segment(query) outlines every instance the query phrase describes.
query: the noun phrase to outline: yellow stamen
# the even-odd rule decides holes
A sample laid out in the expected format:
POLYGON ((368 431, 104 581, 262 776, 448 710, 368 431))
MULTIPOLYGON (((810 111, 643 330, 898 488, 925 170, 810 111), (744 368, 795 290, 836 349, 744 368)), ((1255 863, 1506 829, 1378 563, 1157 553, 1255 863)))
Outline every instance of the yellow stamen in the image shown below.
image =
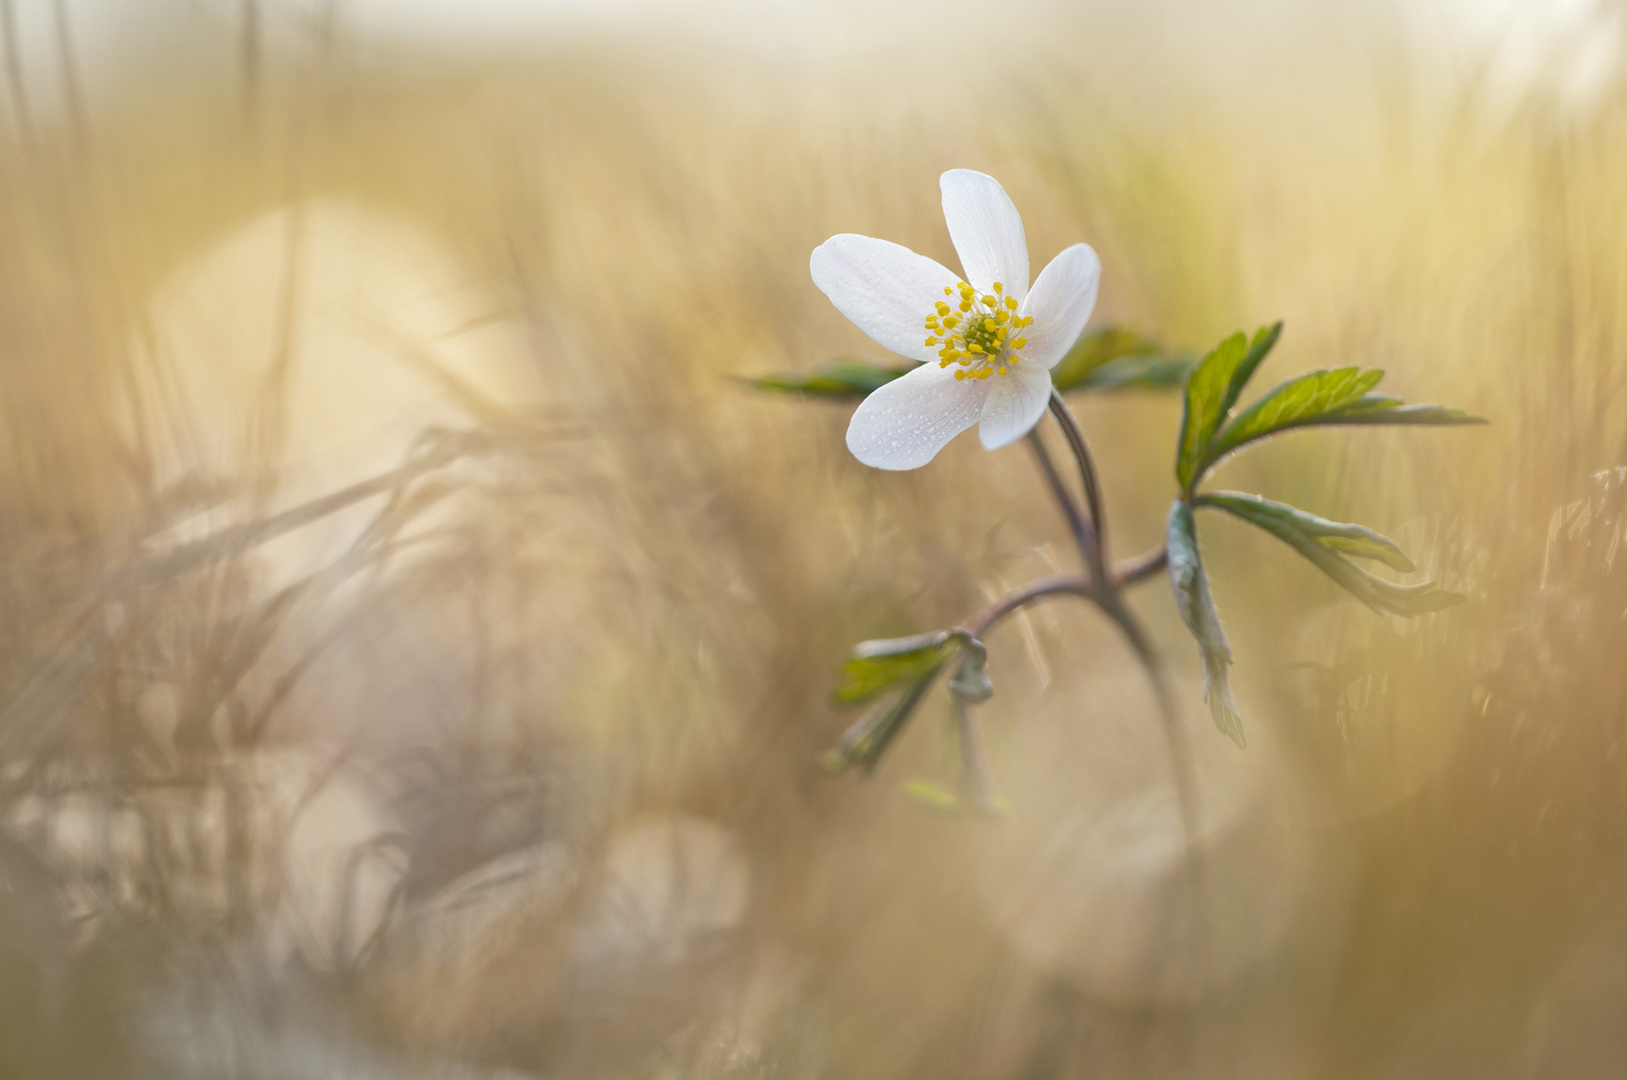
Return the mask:
POLYGON ((1021 358, 1016 352, 1027 340, 1015 337, 1012 332, 1033 321, 1015 314, 1020 306, 1016 298, 1006 295, 1003 282, 991 283, 992 293, 983 293, 966 281, 957 281, 953 286, 944 286, 944 293, 951 301, 933 301, 933 311, 924 315, 923 326, 929 335, 924 339, 927 347, 935 347, 941 369, 959 364, 956 377, 959 381, 967 378, 986 379, 994 375, 1005 375, 1021 358), (957 291, 959 312, 953 311, 957 291))

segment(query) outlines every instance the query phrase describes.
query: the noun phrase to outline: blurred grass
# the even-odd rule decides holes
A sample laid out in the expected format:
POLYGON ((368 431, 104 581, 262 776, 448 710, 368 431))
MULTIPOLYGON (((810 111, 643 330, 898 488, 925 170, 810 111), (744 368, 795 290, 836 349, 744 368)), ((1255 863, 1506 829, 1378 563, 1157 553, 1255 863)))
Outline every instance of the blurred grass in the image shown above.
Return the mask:
MULTIPOLYGON (((4 1075, 277 1075, 293 1039, 330 1075, 459 1075, 503 1067, 549 1075, 1136 1076, 1617 1075, 1626 1057, 1627 931, 1623 917, 1621 484, 1595 475, 1626 462, 1627 81, 1580 108, 1537 84, 1513 102, 1410 84, 1405 55, 1380 52, 1381 92, 1308 82, 1299 108, 1269 111, 1186 80, 1139 98, 1092 74, 1114 42, 1080 41, 1076 62, 986 85, 951 87, 916 70, 773 73, 607 46, 496 65, 419 56, 401 64, 321 41, 271 57, 248 99, 230 62, 158 49, 84 128, 36 117, 32 143, 11 134, 0 170, 0 334, 5 440, 0 457, 0 741, 8 821, 46 807, 0 849, 4 1075), (1223 483, 1382 530, 1473 602, 1408 626, 1377 621, 1267 539, 1204 521, 1215 592, 1238 653, 1237 694, 1260 741, 1239 764, 1185 691, 1236 835, 1277 837, 1266 849, 1216 840, 1217 890, 1254 898, 1221 932, 1225 964, 1196 1002, 1172 1001, 1110 949, 1040 925, 1078 889, 1082 923, 1155 935, 1090 890, 1114 888, 1096 827, 1160 782, 1151 708, 1119 642, 1084 613, 1060 607, 1015 623, 992 643, 992 750, 1017 820, 1004 827, 932 815, 898 794, 904 779, 943 769, 931 709, 867 785, 824 779, 815 762, 849 720, 827 702, 849 643, 958 623, 993 593, 1068 563, 1065 531, 1020 451, 990 455, 963 439, 917 474, 870 473, 844 452, 845 408, 750 394, 728 378, 878 354, 807 281, 807 252, 834 231, 868 232, 953 262, 935 197, 937 172, 958 165, 992 171, 1022 208, 1035 263, 1084 238, 1106 266, 1099 318, 1196 353, 1230 330, 1284 317, 1288 331, 1257 387, 1315 366, 1384 366, 1390 391, 1491 417, 1486 430, 1300 433, 1222 467, 1223 483), (436 242, 525 334, 517 358, 541 383, 539 398, 468 417, 459 466, 406 480, 341 570, 286 583, 220 530, 268 520, 282 446, 274 438, 176 476, 161 452, 199 418, 137 406, 148 372, 193 379, 153 343, 154 293, 212 245, 265 212, 334 197, 410 226, 436 242), (189 842, 96 843, 76 862, 50 846, 70 794, 127 810, 153 838, 174 819, 246 822, 275 801, 251 764, 272 751, 306 751, 379 795, 408 865, 382 945, 339 970, 264 958, 282 904, 279 824, 232 826, 189 842), (664 921, 648 933, 687 941, 681 960, 585 963, 571 950, 623 823, 654 812, 722 822, 751 867, 751 903, 704 951, 664 921), (571 874, 432 946, 449 887, 517 852, 565 851, 571 874), (194 565, 126 578, 199 514, 214 549, 194 565), (155 685, 175 701, 172 734, 153 722, 155 685)), ((1082 414, 1102 467, 1120 555, 1156 544, 1169 498, 1177 403, 1152 394, 1091 401, 1082 414)), ((276 343, 251 341, 213 370, 235 400, 262 398, 276 343)), ((1196 655, 1156 584, 1136 598, 1176 666, 1191 675, 1196 655)), ((320 492, 351 480, 336 461, 320 492)))

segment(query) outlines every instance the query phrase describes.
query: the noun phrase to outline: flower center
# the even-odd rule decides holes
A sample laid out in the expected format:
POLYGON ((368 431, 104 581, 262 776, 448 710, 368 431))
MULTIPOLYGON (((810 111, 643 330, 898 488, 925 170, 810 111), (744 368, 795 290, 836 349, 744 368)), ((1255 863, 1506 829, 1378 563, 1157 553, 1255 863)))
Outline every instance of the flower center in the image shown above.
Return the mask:
POLYGON ((1018 317, 1018 300, 1005 294, 1002 283, 993 282, 993 292, 979 296, 971 285, 963 281, 953 287, 945 286, 944 292, 951 302, 937 301, 934 312, 926 316, 923 327, 931 334, 924 340, 927 346, 939 345, 939 366, 961 365, 955 374, 957 380, 1003 375, 1022 358, 1017 354, 1027 343, 1026 338, 1010 336, 1033 322, 1032 317, 1018 317))

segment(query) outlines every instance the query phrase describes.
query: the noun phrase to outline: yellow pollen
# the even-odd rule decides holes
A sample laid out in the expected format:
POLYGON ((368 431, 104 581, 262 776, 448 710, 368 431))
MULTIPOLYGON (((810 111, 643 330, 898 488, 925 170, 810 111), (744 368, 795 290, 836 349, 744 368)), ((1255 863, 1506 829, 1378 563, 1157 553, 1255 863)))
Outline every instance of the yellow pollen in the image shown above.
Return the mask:
POLYGON ((984 294, 967 282, 959 281, 953 286, 944 286, 945 295, 951 298, 949 302, 933 301, 933 310, 925 315, 923 325, 928 332, 925 343, 928 347, 937 346, 936 353, 941 369, 958 365, 956 379, 986 379, 994 375, 1005 375, 1019 359, 1010 341, 1011 331, 1025 323, 1014 313, 1018 306, 1014 298, 1004 295, 1004 283, 992 283, 993 293, 984 294), (951 313, 957 291, 959 313, 951 313))
POLYGON ((1012 348, 1015 350, 1019 350, 1026 346, 1027 342, 1026 338, 1019 337, 1012 342, 1012 348))

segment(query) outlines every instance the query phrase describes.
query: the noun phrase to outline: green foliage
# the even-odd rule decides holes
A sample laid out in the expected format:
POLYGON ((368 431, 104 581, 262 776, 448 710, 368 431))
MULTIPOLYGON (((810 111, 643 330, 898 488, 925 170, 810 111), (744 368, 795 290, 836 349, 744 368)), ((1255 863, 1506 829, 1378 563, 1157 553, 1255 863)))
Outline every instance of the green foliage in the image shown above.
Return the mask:
POLYGON ((857 704, 894 691, 844 733, 835 749, 825 756, 825 767, 838 772, 856 764, 869 772, 908 721, 933 682, 958 651, 962 658, 949 685, 950 692, 969 702, 982 702, 992 695, 992 686, 986 673, 987 652, 983 644, 961 628, 900 638, 866 641, 854 647, 852 656, 847 662, 835 698, 839 704, 857 704))
POLYGON ((1156 390, 1179 386, 1194 366, 1193 361, 1186 357, 1151 353, 1124 356, 1107 361, 1064 385, 1053 369, 1053 383, 1060 392, 1107 392, 1133 389, 1156 390))
POLYGON ((1240 332, 1224 340, 1194 369, 1187 382, 1182 425, 1177 447, 1176 473, 1183 495, 1190 499, 1203 475, 1222 458, 1243 446, 1279 432, 1306 426, 1361 425, 1457 425, 1485 423, 1482 419, 1460 410, 1432 404, 1408 406, 1395 397, 1370 392, 1384 376, 1381 370, 1350 367, 1306 373, 1279 384, 1234 417, 1231 412, 1250 378, 1280 337, 1282 322, 1260 329, 1248 343, 1240 332))
POLYGON ((860 400, 883 385, 913 370, 916 365, 880 366, 854 360, 835 360, 812 374, 775 374, 739 380, 757 389, 837 400, 860 400))
POLYGON ((1172 505, 1167 526, 1168 571, 1179 614, 1199 644, 1204 667, 1204 690, 1216 727, 1241 747, 1245 744, 1242 722, 1229 688, 1228 671, 1234 657, 1219 620, 1201 560, 1191 508, 1184 501, 1178 500, 1172 505))
MULTIPOLYGON (((1278 537, 1372 609, 1410 617, 1452 606, 1465 598, 1428 582, 1405 587, 1377 577, 1352 560, 1370 560, 1407 574, 1415 565, 1393 541, 1362 525, 1331 521, 1278 502, 1233 491, 1199 495, 1196 490, 1207 471, 1228 454, 1271 435, 1299 427, 1341 425, 1459 425, 1485 422, 1460 410, 1432 404, 1406 406, 1400 399, 1372 392, 1384 375, 1381 370, 1350 367, 1308 372, 1277 385, 1239 412, 1236 407, 1245 387, 1281 337, 1281 321, 1258 329, 1251 338, 1235 332, 1196 363, 1163 353, 1153 342, 1131 331, 1113 327, 1082 336, 1052 372, 1053 384, 1060 392, 1172 386, 1184 379, 1184 408, 1175 464, 1181 493, 1170 510, 1166 532, 1167 570, 1181 617, 1201 649, 1205 697, 1217 728, 1241 747, 1245 742, 1242 721, 1228 683, 1234 657, 1216 609, 1201 557, 1193 513, 1200 506, 1221 510, 1278 537)), ((869 772, 914 713, 932 684, 945 670, 963 725, 967 708, 992 696, 984 646, 960 629, 861 643, 847 662, 834 698, 841 704, 877 703, 846 731, 824 762, 834 772, 857 766, 869 772)), ((770 376, 748 381, 757 388, 857 400, 912 368, 887 368, 841 360, 810 376, 770 376)), ((990 809, 994 796, 968 795, 931 780, 906 784, 906 794, 938 810, 990 809)), ((962 761, 963 785, 971 792, 985 789, 980 753, 973 745, 962 750, 978 759, 962 761)))
POLYGON ((866 772, 871 771, 890 744, 908 722, 942 667, 944 661, 940 660, 929 668, 918 673, 900 688, 896 694, 884 700, 844 732, 836 748, 825 756, 823 763, 827 771, 839 772, 856 765, 866 772))
POLYGON ((1183 418, 1176 452, 1176 475, 1182 490, 1168 521, 1167 545, 1170 579, 1183 620, 1199 644, 1205 671, 1205 694, 1217 727, 1242 746, 1243 730, 1226 678, 1233 657, 1215 609, 1199 553, 1191 507, 1209 506, 1226 511, 1286 541, 1330 577, 1375 610, 1410 616, 1438 610, 1463 599, 1431 583, 1403 587, 1379 578, 1351 562, 1352 558, 1375 560, 1397 571, 1411 572, 1415 566, 1392 541, 1363 526, 1333 522, 1263 498, 1235 493, 1196 496, 1196 489, 1206 472, 1227 454, 1272 434, 1304 426, 1381 424, 1450 425, 1484 422, 1466 413, 1437 405, 1405 406, 1399 399, 1371 392, 1384 375, 1381 370, 1352 367, 1310 372, 1283 382, 1233 416, 1233 410, 1245 386, 1281 336, 1281 322, 1258 330, 1250 341, 1239 332, 1225 339, 1199 363, 1187 380, 1183 418))
POLYGON ((1285 504, 1234 491, 1203 494, 1196 501, 1197 505, 1213 506, 1264 528, 1293 529, 1329 549, 1356 557, 1373 559, 1403 573, 1413 572, 1416 567, 1394 542, 1365 526, 1332 522, 1285 504))
POLYGON ((1237 493, 1222 493, 1200 496, 1194 504, 1221 509, 1268 532, 1289 544, 1337 583, 1375 611, 1411 617, 1443 609, 1466 599, 1429 582, 1402 587, 1377 577, 1344 558, 1346 553, 1378 559, 1399 569, 1409 570, 1414 567, 1391 541, 1361 526, 1332 523, 1280 503, 1237 493))
POLYGON ((918 678, 924 674, 935 671, 948 659, 950 635, 940 631, 906 638, 868 641, 855 646, 851 657, 844 666, 843 679, 834 694, 839 704, 857 704, 873 698, 901 681, 918 678))
POLYGON ((1128 384, 1123 377, 1101 379, 1104 368, 1121 365, 1128 360, 1141 361, 1140 365, 1131 364, 1129 368, 1121 367, 1121 372, 1154 360, 1164 360, 1166 368, 1173 358, 1166 357, 1158 344, 1134 331, 1123 328, 1110 327, 1084 334, 1052 369, 1053 384, 1059 391, 1066 392, 1079 389, 1118 388, 1128 384))
POLYGON ((1281 320, 1257 330, 1250 343, 1243 361, 1232 374, 1220 411, 1223 418, 1235 405, 1244 387, 1252 377, 1255 371, 1274 347, 1281 334, 1283 324, 1281 320))
POLYGON ((1224 405, 1235 377, 1241 369, 1248 354, 1247 341, 1240 331, 1225 339, 1198 364, 1188 379, 1183 416, 1177 447, 1176 476, 1183 492, 1190 493, 1201 474, 1200 467, 1210 442, 1224 417, 1224 405))
POLYGON ((1318 425, 1333 426, 1359 425, 1430 426, 1478 425, 1485 424, 1486 420, 1461 410, 1435 404, 1404 405, 1398 397, 1370 393, 1314 422, 1318 425))
POLYGON ((1348 367, 1303 374, 1278 385, 1236 416, 1212 441, 1203 455, 1198 470, 1199 475, 1225 455, 1245 444, 1283 430, 1312 423, 1359 400, 1383 378, 1382 370, 1348 367))

